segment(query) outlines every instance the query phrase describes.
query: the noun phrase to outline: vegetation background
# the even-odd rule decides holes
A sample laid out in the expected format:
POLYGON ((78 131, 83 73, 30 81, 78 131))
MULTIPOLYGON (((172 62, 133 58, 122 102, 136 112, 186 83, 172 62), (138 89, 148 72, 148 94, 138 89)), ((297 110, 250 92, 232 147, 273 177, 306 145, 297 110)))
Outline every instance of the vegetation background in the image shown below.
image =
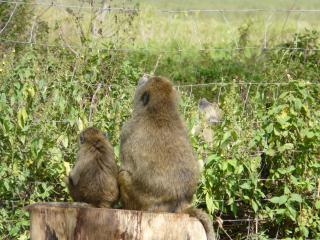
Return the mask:
POLYGON ((23 207, 34 202, 51 201, 71 201, 63 179, 73 165, 77 148, 77 136, 82 129, 92 124, 108 132, 118 159, 119 155, 119 135, 122 123, 130 116, 132 96, 138 78, 145 72, 165 75, 173 80, 181 95, 180 111, 186 121, 192 143, 199 159, 203 172, 194 204, 207 210, 214 220, 215 228, 220 239, 320 239, 320 233, 320 94, 320 47, 319 34, 320 4, 318 0, 274 1, 235 0, 213 1, 153 1, 149 0, 135 1, 42 1, 22 0, 18 2, 0 0, 0 219, 0 239, 29 239, 29 217, 23 207), (208 128, 198 110, 198 100, 204 97, 219 104, 225 115, 220 123, 209 127, 212 142, 205 134, 195 131, 196 127, 208 128), (218 11, 204 11, 212 8, 218 11), (187 9, 203 11, 183 11, 187 9))

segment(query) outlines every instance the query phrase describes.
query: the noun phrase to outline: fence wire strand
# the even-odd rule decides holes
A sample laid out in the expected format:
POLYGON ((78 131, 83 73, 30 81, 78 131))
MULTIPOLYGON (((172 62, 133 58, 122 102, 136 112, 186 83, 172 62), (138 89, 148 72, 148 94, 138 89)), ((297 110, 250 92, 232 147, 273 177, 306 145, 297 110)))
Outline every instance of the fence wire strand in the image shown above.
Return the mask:
POLYGON ((143 10, 134 8, 118 7, 108 7, 104 8, 99 6, 87 6, 79 5, 65 4, 55 3, 54 1, 48 2, 30 2, 16 1, 0 0, 0 3, 15 4, 35 5, 46 6, 51 6, 59 8, 87 9, 95 9, 105 11, 109 11, 132 12, 144 12, 148 11, 148 12, 171 13, 199 13, 197 12, 206 13, 219 13, 223 12, 230 13, 239 13, 262 12, 270 12, 281 13, 285 12, 286 13, 290 12, 307 13, 313 12, 315 13, 319 13, 320 9, 277 9, 255 8, 233 9, 165 9, 143 10))
MULTIPOLYGON (((320 51, 320 48, 310 48, 288 47, 267 47, 267 48, 260 46, 249 46, 245 47, 225 48, 215 48, 197 49, 193 50, 187 49, 181 49, 181 48, 174 50, 160 50, 148 48, 101 48, 98 50, 104 50, 118 52, 147 52, 156 51, 161 54, 162 53, 171 53, 194 52, 208 52, 213 51, 230 52, 248 50, 274 51, 286 50, 289 51, 306 51, 310 52, 315 51, 320 51)), ((68 48, 73 47, 71 48, 79 49, 84 48, 84 46, 67 44, 63 43, 59 44, 60 45, 43 43, 28 41, 24 41, 2 38, 0 38, 0 42, 6 43, 19 44, 28 44, 41 46, 45 47, 56 48, 68 48)))

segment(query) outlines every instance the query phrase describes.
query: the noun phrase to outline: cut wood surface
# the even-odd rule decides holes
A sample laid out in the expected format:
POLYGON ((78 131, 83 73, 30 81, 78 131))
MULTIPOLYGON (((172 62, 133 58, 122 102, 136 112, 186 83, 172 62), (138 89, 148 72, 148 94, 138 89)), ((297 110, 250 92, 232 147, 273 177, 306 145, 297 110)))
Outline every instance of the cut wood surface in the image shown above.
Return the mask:
POLYGON ((98 240, 102 239, 109 240, 206 240, 206 236, 205 231, 202 225, 197 219, 190 217, 186 214, 160 213, 133 211, 117 209, 93 208, 87 205, 78 203, 35 203, 26 208, 30 212, 31 224, 31 240, 98 240))

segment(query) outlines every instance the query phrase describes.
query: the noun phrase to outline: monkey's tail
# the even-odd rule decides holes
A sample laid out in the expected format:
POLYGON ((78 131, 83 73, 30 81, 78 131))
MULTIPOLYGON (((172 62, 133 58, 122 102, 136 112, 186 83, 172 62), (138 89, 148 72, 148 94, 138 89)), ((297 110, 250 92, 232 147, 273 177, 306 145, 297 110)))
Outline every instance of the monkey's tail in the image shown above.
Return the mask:
POLYGON ((194 217, 198 219, 202 224, 205 230, 207 238, 207 240, 214 240, 216 239, 214 230, 213 225, 213 223, 210 218, 208 214, 204 211, 200 209, 194 208, 196 207, 189 207, 184 210, 183 211, 183 212, 188 214, 192 217, 194 217))

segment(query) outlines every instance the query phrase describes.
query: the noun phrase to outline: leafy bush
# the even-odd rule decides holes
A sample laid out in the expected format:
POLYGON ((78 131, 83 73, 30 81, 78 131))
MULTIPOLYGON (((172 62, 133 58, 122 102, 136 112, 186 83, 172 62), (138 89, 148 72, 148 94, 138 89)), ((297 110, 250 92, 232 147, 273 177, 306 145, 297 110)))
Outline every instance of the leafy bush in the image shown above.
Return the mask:
MULTIPOLYGON (((320 199, 316 197, 320 172, 319 156, 320 142, 319 56, 310 48, 319 48, 317 33, 308 31, 303 35, 298 35, 282 46, 310 49, 307 59, 303 57, 298 49, 247 54, 241 53, 217 57, 209 52, 194 50, 179 54, 174 53, 175 47, 170 45, 170 54, 164 54, 155 73, 171 77, 176 85, 216 82, 220 83, 198 87, 179 86, 181 97, 180 110, 186 120, 192 142, 200 161, 204 162, 202 179, 194 202, 205 209, 217 220, 216 224, 234 238, 243 239, 249 233, 258 239, 281 238, 299 239, 320 237, 320 199), (197 106, 198 99, 203 97, 218 102, 224 113, 223 122, 212 127, 213 141, 208 143, 201 135, 194 134, 192 129, 203 121, 199 116, 197 106), (223 223, 222 220, 248 219, 259 219, 257 230, 255 224, 245 222, 240 225, 223 223)), ((84 39, 76 54, 69 48, 29 45, 19 48, 7 48, 0 64, 0 150, 1 154, 0 177, 0 239, 28 239, 29 216, 22 208, 31 203, 43 201, 71 201, 62 179, 74 162, 78 135, 82 129, 92 124, 108 132, 118 160, 119 154, 119 137, 121 125, 131 113, 131 103, 136 81, 145 71, 149 72, 153 70, 160 53, 148 51, 113 51, 112 49, 128 44, 125 37, 116 34, 115 39, 99 42, 89 36, 84 39)), ((245 46, 248 36, 240 32, 241 44, 245 46)), ((47 29, 44 23, 42 30, 45 40, 47 29)), ((248 31, 249 26, 242 31, 248 31)))
MULTIPOLYGON (((215 136, 212 146, 208 146, 209 155, 205 164, 202 183, 198 196, 204 199, 209 211, 213 213, 218 210, 225 214, 231 214, 240 218, 247 218, 254 219, 258 216, 262 221, 258 229, 270 237, 277 235, 281 237, 319 237, 319 200, 316 200, 318 178, 320 174, 319 153, 320 134, 319 121, 319 85, 314 86, 303 81, 291 81, 280 96, 272 100, 270 108, 259 108, 252 110, 255 117, 253 119, 251 113, 242 114, 245 110, 240 107, 241 97, 236 86, 232 86, 222 103, 227 116, 222 124, 214 128, 215 136), (308 223, 302 220, 308 218, 308 223)), ((258 92, 249 101, 253 106, 263 101, 264 95, 258 92)))
MULTIPOLYGON (((20 41, 25 41, 26 38, 30 39, 29 33, 29 29, 31 26, 33 17, 33 13, 31 9, 31 5, 27 4, 20 4, 16 3, 14 4, 3 2, 0 5, 0 20, 1 40, 9 40, 9 44, 13 45, 11 41, 17 40, 20 41)), ((0 41, 0 48, 1 52, 5 52, 8 45, 8 43, 0 41)), ((20 2, 30 3, 30 0, 24 0, 20 2)), ((15 48, 19 49, 22 47, 16 44, 15 48)))

